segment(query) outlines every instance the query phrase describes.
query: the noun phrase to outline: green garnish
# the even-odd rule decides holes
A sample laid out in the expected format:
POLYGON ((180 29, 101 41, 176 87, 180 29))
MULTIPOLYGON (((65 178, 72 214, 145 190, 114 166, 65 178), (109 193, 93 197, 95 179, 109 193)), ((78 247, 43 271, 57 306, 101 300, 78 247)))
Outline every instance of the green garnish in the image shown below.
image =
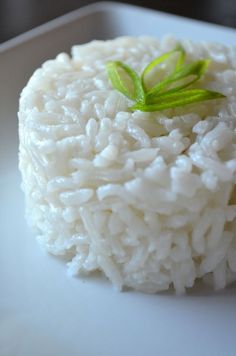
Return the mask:
POLYGON ((148 112, 159 111, 183 106, 202 101, 224 98, 224 94, 209 90, 188 88, 194 83, 198 81, 205 73, 211 60, 198 60, 189 64, 184 63, 186 55, 183 47, 179 47, 156 58, 147 65, 140 76, 131 68, 126 64, 119 61, 111 61, 106 64, 106 68, 108 76, 114 88, 130 99, 135 102, 129 109, 132 111, 138 110, 148 112), (161 77, 168 67, 166 62, 169 60, 172 61, 173 68, 162 78, 161 77), (152 78, 152 83, 148 82, 148 76, 152 78), (165 65, 164 69, 161 67, 165 65))

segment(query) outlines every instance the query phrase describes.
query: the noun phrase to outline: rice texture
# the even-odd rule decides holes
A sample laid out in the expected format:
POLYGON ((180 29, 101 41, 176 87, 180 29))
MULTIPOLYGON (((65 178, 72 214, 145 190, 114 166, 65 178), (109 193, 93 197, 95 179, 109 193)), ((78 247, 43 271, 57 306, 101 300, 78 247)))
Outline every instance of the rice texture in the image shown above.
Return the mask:
POLYGON ((169 36, 160 40, 144 36, 135 38, 125 37, 107 41, 97 41, 72 47, 72 57, 62 52, 53 60, 49 60, 36 70, 21 94, 19 113, 19 136, 20 140, 19 163, 26 203, 26 216, 40 242, 50 254, 66 256, 69 274, 84 274, 100 269, 118 289, 127 287, 146 292, 153 293, 174 287, 177 293, 183 293, 199 279, 207 280, 215 289, 221 289, 236 280, 236 197, 235 193, 236 157, 236 48, 202 42, 198 44, 188 40, 180 41, 187 54, 187 62, 209 57, 212 61, 206 74, 200 81, 201 87, 217 91, 225 95, 226 99, 214 100, 160 112, 145 113, 140 111, 130 112, 128 108, 132 102, 112 87, 105 70, 106 61, 120 60, 140 73, 148 63, 156 57, 176 47, 179 41, 169 36))

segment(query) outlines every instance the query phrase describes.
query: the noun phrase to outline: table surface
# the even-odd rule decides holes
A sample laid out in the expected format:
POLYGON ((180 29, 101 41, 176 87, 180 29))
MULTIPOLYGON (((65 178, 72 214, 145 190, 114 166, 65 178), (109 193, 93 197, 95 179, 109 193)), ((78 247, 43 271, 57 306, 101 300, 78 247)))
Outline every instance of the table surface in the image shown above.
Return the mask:
MULTIPOLYGON (((0 43, 16 36, 24 32, 59 16, 83 6, 99 1, 91 0, 18 0, 0 0, 0 43)), ((148 0, 144 1, 138 0, 132 0, 124 1, 120 0, 119 2, 123 2, 133 4, 187 17, 192 18, 236 28, 236 0, 148 0)))

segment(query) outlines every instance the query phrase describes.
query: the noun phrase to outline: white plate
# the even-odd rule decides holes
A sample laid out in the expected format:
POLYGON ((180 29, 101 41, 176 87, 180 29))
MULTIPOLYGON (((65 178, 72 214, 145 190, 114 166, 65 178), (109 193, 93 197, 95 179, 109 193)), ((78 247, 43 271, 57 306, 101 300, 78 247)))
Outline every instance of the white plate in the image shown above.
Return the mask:
POLYGON ((43 253, 33 238, 25 223, 23 195, 20 190, 20 181, 17 165, 18 142, 17 135, 17 109, 19 93, 34 69, 43 61, 59 52, 68 50, 72 44, 84 42, 94 39, 105 39, 127 34, 131 35, 148 34, 160 36, 171 31, 180 37, 189 37, 193 39, 216 40, 233 45, 236 38, 236 31, 161 13, 120 4, 100 3, 74 12, 10 41, 0 46, 0 203, 0 356, 7 356, 140 356, 165 356, 170 355, 193 356, 197 355, 206 356, 236 356, 235 337, 236 311, 236 288, 228 289, 224 292, 211 295, 201 292, 182 297, 177 297, 170 294, 148 295, 132 292, 116 293, 106 280, 93 277, 86 280, 67 277, 65 264, 43 253))

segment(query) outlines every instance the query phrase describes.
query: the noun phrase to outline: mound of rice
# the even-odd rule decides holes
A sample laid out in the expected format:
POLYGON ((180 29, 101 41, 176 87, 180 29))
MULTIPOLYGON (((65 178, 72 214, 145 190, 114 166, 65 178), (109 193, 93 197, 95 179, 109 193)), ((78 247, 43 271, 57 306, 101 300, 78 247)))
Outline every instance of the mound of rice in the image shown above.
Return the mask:
POLYGON ((201 87, 218 91, 226 95, 226 99, 214 100, 164 112, 131 112, 127 109, 131 102, 112 87, 105 71, 105 63, 110 60, 121 60, 139 72, 155 57, 176 47, 178 41, 170 36, 161 40, 147 37, 132 38, 125 37, 107 41, 96 41, 72 48, 72 58, 63 53, 45 63, 33 75, 21 94, 19 114, 19 129, 20 145, 19 162, 26 202, 27 219, 36 232, 38 240, 51 254, 66 256, 70 274, 82 274, 101 269, 119 290, 125 286, 151 293, 168 289, 173 286, 177 293, 182 293, 199 279, 207 279, 217 290, 236 280, 236 196, 235 192, 236 158, 236 49, 217 44, 181 42, 187 54, 188 61, 204 58, 212 58, 209 69, 201 82, 201 87))

